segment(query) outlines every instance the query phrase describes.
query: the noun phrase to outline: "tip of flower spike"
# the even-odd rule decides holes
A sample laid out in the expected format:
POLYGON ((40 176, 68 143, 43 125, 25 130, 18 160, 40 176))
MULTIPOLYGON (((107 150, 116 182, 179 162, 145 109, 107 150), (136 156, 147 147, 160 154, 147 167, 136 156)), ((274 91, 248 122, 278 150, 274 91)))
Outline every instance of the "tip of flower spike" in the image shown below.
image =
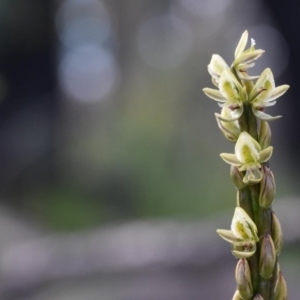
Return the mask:
POLYGON ((246 31, 248 30, 244 31, 242 35, 236 48, 235 53, 234 55, 235 59, 239 57, 243 52, 246 46, 248 39, 248 31, 246 31))
POLYGON ((256 44, 255 40, 252 38, 251 39, 251 47, 254 47, 256 44))

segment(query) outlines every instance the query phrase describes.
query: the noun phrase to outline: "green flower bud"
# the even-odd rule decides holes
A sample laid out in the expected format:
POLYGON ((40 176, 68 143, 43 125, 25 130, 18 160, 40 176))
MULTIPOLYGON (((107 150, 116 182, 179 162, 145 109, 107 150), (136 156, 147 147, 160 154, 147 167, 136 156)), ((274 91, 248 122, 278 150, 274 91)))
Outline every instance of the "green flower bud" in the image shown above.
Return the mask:
POLYGON ((245 259, 240 259, 237 264, 235 272, 235 276, 237 284, 237 288, 241 297, 244 299, 247 299, 253 296, 253 289, 251 279, 251 274, 249 265, 247 260, 245 259))
POLYGON ((282 248, 283 242, 283 236, 281 226, 279 221, 273 211, 272 214, 272 229, 271 233, 275 248, 275 249, 277 256, 280 254, 282 248))
POLYGON ((260 188, 259 203, 261 207, 267 208, 271 207, 273 201, 275 196, 276 189, 275 182, 273 174, 270 170, 270 169, 265 166, 262 166, 263 176, 263 177, 260 183, 260 188))
POLYGON ((271 132, 269 124, 265 121, 261 121, 260 125, 259 136, 258 140, 260 145, 261 145, 261 148, 264 149, 271 145, 271 132))
POLYGON ((230 172, 231 178, 234 184, 237 189, 241 189, 245 187, 246 185, 243 181, 244 174, 238 170, 238 167, 231 165, 230 172))
POLYGON ((261 277, 266 278, 270 278, 272 275, 276 261, 276 253, 274 244, 272 239, 270 235, 266 234, 263 238, 261 245, 260 254, 260 265, 259 263, 260 273, 261 277))
POLYGON ((279 273, 275 284, 274 293, 274 299, 277 300, 287 300, 287 287, 286 282, 284 278, 281 273, 280 271, 279 273))

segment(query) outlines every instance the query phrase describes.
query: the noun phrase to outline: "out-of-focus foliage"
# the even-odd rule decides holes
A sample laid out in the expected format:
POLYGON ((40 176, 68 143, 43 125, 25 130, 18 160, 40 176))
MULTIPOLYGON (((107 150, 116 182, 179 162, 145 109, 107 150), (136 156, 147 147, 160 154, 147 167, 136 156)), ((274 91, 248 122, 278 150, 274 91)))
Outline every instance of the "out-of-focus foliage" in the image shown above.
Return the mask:
POLYGON ((257 68, 273 67, 277 77, 285 70, 288 59, 288 49, 283 37, 274 27, 265 10, 258 1, 241 4, 238 0, 214 1, 107 1, 93 0, 85 1, 65 0, 49 3, 31 0, 25 7, 16 1, 0 1, 2 18, 0 35, 1 43, 0 69, 7 92, 0 107, 1 167, 0 178, 2 196, 18 210, 24 211, 34 218, 55 229, 77 229, 105 222, 134 218, 155 217, 199 218, 232 205, 235 200, 232 196, 233 187, 227 175, 228 169, 217 155, 221 151, 231 151, 232 145, 223 141, 212 113, 220 109, 202 95, 202 88, 210 84, 205 72, 213 48, 226 58, 234 50, 227 47, 235 42, 246 28, 258 38, 258 44, 271 53, 269 62, 263 61, 257 68), (241 19, 236 17, 240 10, 247 11, 241 19), (12 41, 6 36, 11 33, 12 41))

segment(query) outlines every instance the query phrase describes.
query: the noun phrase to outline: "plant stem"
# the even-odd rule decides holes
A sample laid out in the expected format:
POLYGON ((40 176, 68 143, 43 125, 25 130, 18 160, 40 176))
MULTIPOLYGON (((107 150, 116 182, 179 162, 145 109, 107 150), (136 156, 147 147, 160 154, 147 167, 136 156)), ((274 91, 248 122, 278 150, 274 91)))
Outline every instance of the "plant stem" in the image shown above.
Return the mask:
MULTIPOLYGON (((244 188, 239 191, 239 204, 251 217, 257 226, 258 230, 258 236, 261 238, 266 234, 271 232, 272 217, 271 212, 271 208, 264 208, 259 205, 260 184, 255 184, 244 188), (249 205, 251 205, 251 210, 249 206, 249 205)), ((258 251, 252 256, 248 260, 251 271, 251 276, 254 294, 259 293, 265 300, 269 300, 273 289, 271 288, 274 284, 274 278, 275 270, 271 278, 264 278, 259 275, 259 268, 261 241, 257 244, 258 251)), ((256 140, 258 140, 258 129, 257 120, 249 104, 245 102, 244 107, 244 111, 239 120, 241 131, 246 131, 256 140)))

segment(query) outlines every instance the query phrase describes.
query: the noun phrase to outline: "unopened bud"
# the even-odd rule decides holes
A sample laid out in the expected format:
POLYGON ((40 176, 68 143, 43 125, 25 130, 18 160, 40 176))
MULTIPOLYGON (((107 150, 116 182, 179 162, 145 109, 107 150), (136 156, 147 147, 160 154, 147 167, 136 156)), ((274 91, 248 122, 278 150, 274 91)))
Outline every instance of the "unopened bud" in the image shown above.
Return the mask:
POLYGON ((281 226, 279 221, 273 211, 272 213, 272 231, 271 233, 275 248, 276 254, 279 255, 281 251, 283 243, 283 236, 281 226))
POLYGON ((260 188, 259 203, 261 207, 268 208, 271 206, 274 199, 276 190, 274 177, 272 171, 271 173, 270 169, 265 166, 262 166, 262 169, 263 177, 260 183, 260 188))
POLYGON ((258 140, 260 145, 261 145, 262 150, 266 148, 271 145, 271 131, 268 122, 262 120, 260 125, 259 136, 258 140))
POLYGON ((233 296, 232 300, 243 300, 243 299, 240 294, 238 290, 237 289, 233 296))
POLYGON ((280 271, 279 273, 276 282, 274 290, 274 299, 277 300, 287 300, 287 287, 286 282, 284 278, 281 273, 280 271))
POLYGON ((266 234, 263 238, 261 245, 260 254, 260 275, 264 278, 270 278, 272 275, 276 261, 276 256, 275 247, 272 238, 269 234, 266 234))
POLYGON ((258 294, 252 299, 255 300, 264 300, 264 298, 259 294, 258 294))
POLYGON ((238 167, 231 165, 230 171, 230 175, 232 180, 234 184, 237 189, 241 189, 247 185, 243 182, 244 174, 238 170, 238 167))
POLYGON ((241 297, 244 299, 247 299, 253 296, 253 291, 251 279, 251 274, 249 265, 247 259, 240 259, 237 264, 235 272, 235 276, 237 284, 237 288, 241 297))

